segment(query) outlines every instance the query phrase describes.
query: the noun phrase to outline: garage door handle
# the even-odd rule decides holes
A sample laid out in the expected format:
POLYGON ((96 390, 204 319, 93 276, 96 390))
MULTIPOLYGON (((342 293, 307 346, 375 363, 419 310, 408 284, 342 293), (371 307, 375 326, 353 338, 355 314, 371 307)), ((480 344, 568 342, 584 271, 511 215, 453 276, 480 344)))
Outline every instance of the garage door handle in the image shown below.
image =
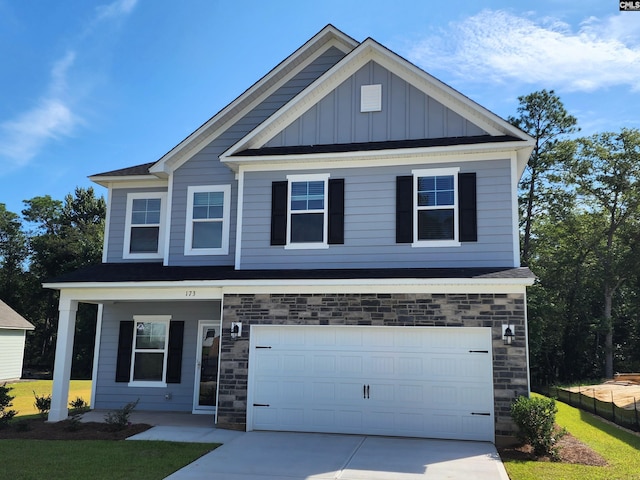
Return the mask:
POLYGON ((490 413, 480 412, 471 412, 471 415, 488 416, 492 415, 490 413))
POLYGON ((270 407, 270 405, 268 404, 260 404, 254 403, 253 406, 256 407, 270 407))
POLYGON ((469 353, 489 353, 488 350, 469 350, 469 353))
POLYGON ((368 399, 369 398, 370 386, 365 384, 364 386, 363 384, 363 397, 364 399, 368 399))

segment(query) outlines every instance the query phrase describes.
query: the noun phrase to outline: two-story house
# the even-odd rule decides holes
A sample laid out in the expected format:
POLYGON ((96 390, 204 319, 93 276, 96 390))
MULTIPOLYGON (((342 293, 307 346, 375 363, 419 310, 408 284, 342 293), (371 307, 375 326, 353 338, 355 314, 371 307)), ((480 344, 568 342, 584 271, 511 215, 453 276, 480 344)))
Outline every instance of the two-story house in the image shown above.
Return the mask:
POLYGON ((532 150, 532 138, 370 38, 359 43, 330 24, 156 162, 94 175, 91 180, 109 189, 103 263, 48 282, 46 287, 60 290, 60 315, 50 421, 65 419, 75 314, 79 301, 98 304, 97 332, 91 405, 99 409, 115 409, 139 398, 139 410, 215 412, 217 426, 236 429, 352 433, 496 441, 515 432, 508 410, 514 397, 529 394, 525 289, 535 277, 519 264, 517 184, 532 150))

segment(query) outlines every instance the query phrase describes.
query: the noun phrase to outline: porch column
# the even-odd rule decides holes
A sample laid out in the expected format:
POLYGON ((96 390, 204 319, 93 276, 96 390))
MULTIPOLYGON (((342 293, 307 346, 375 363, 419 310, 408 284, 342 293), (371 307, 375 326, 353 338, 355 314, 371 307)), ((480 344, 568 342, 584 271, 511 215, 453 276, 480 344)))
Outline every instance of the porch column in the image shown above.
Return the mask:
POLYGON ((78 306, 78 302, 68 298, 61 292, 59 304, 59 316, 53 376, 53 386, 51 402, 51 406, 48 417, 48 421, 53 422, 65 420, 68 416, 68 399, 74 337, 75 331, 76 314, 78 306))

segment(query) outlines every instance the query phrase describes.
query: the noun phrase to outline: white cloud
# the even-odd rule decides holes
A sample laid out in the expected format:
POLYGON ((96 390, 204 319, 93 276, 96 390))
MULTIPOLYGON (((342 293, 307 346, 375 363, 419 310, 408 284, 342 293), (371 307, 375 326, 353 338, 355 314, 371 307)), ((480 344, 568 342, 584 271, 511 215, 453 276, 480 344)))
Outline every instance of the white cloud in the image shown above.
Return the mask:
POLYGON ((84 97, 91 89, 89 76, 73 78, 73 67, 80 67, 77 60, 83 56, 76 51, 83 49, 93 40, 90 36, 107 35, 106 31, 101 34, 97 26, 104 22, 113 22, 130 14, 139 0, 117 0, 111 3, 97 8, 94 17, 87 22, 71 49, 54 64, 49 72, 49 81, 41 97, 33 107, 17 115, 13 119, 5 120, 0 123, 0 162, 4 163, 4 169, 25 166, 52 140, 72 136, 78 126, 84 123, 75 110, 81 104, 84 97), (68 87, 72 79, 73 88, 68 87))
POLYGON ((640 90, 640 31, 621 15, 600 19, 588 18, 574 31, 571 26, 555 18, 546 18, 535 21, 529 17, 517 16, 507 12, 486 10, 459 23, 451 23, 437 36, 431 36, 414 45, 409 55, 410 59, 428 70, 433 66, 445 69, 468 81, 513 82, 527 84, 542 84, 559 90, 588 92, 607 87, 625 85, 634 90, 640 90))

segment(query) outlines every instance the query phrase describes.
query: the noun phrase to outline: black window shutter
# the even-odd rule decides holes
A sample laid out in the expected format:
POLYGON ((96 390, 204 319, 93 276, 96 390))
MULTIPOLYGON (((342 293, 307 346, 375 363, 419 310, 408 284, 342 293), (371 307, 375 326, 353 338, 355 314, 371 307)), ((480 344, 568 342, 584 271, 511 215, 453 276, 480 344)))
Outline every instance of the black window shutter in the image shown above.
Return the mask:
POLYGON ((344 179, 330 179, 328 187, 328 244, 344 244, 344 179))
POLYGON ((134 325, 134 321, 120 321, 116 370, 115 382, 129 382, 132 356, 134 325))
POLYGON ((172 321, 171 320, 169 330, 168 354, 167 361, 166 383, 180 383, 181 379, 182 356, 184 329, 184 321, 172 321))
POLYGON ((287 215, 287 207, 288 185, 287 181, 272 182, 271 220, 271 245, 286 245, 287 215))
POLYGON ((413 176, 398 176, 396 179, 396 243, 413 243, 413 220, 414 216, 413 193, 413 176))
POLYGON ((459 200, 459 238, 461 242, 477 242, 477 217, 476 194, 476 173, 460 173, 458 177, 459 200))

